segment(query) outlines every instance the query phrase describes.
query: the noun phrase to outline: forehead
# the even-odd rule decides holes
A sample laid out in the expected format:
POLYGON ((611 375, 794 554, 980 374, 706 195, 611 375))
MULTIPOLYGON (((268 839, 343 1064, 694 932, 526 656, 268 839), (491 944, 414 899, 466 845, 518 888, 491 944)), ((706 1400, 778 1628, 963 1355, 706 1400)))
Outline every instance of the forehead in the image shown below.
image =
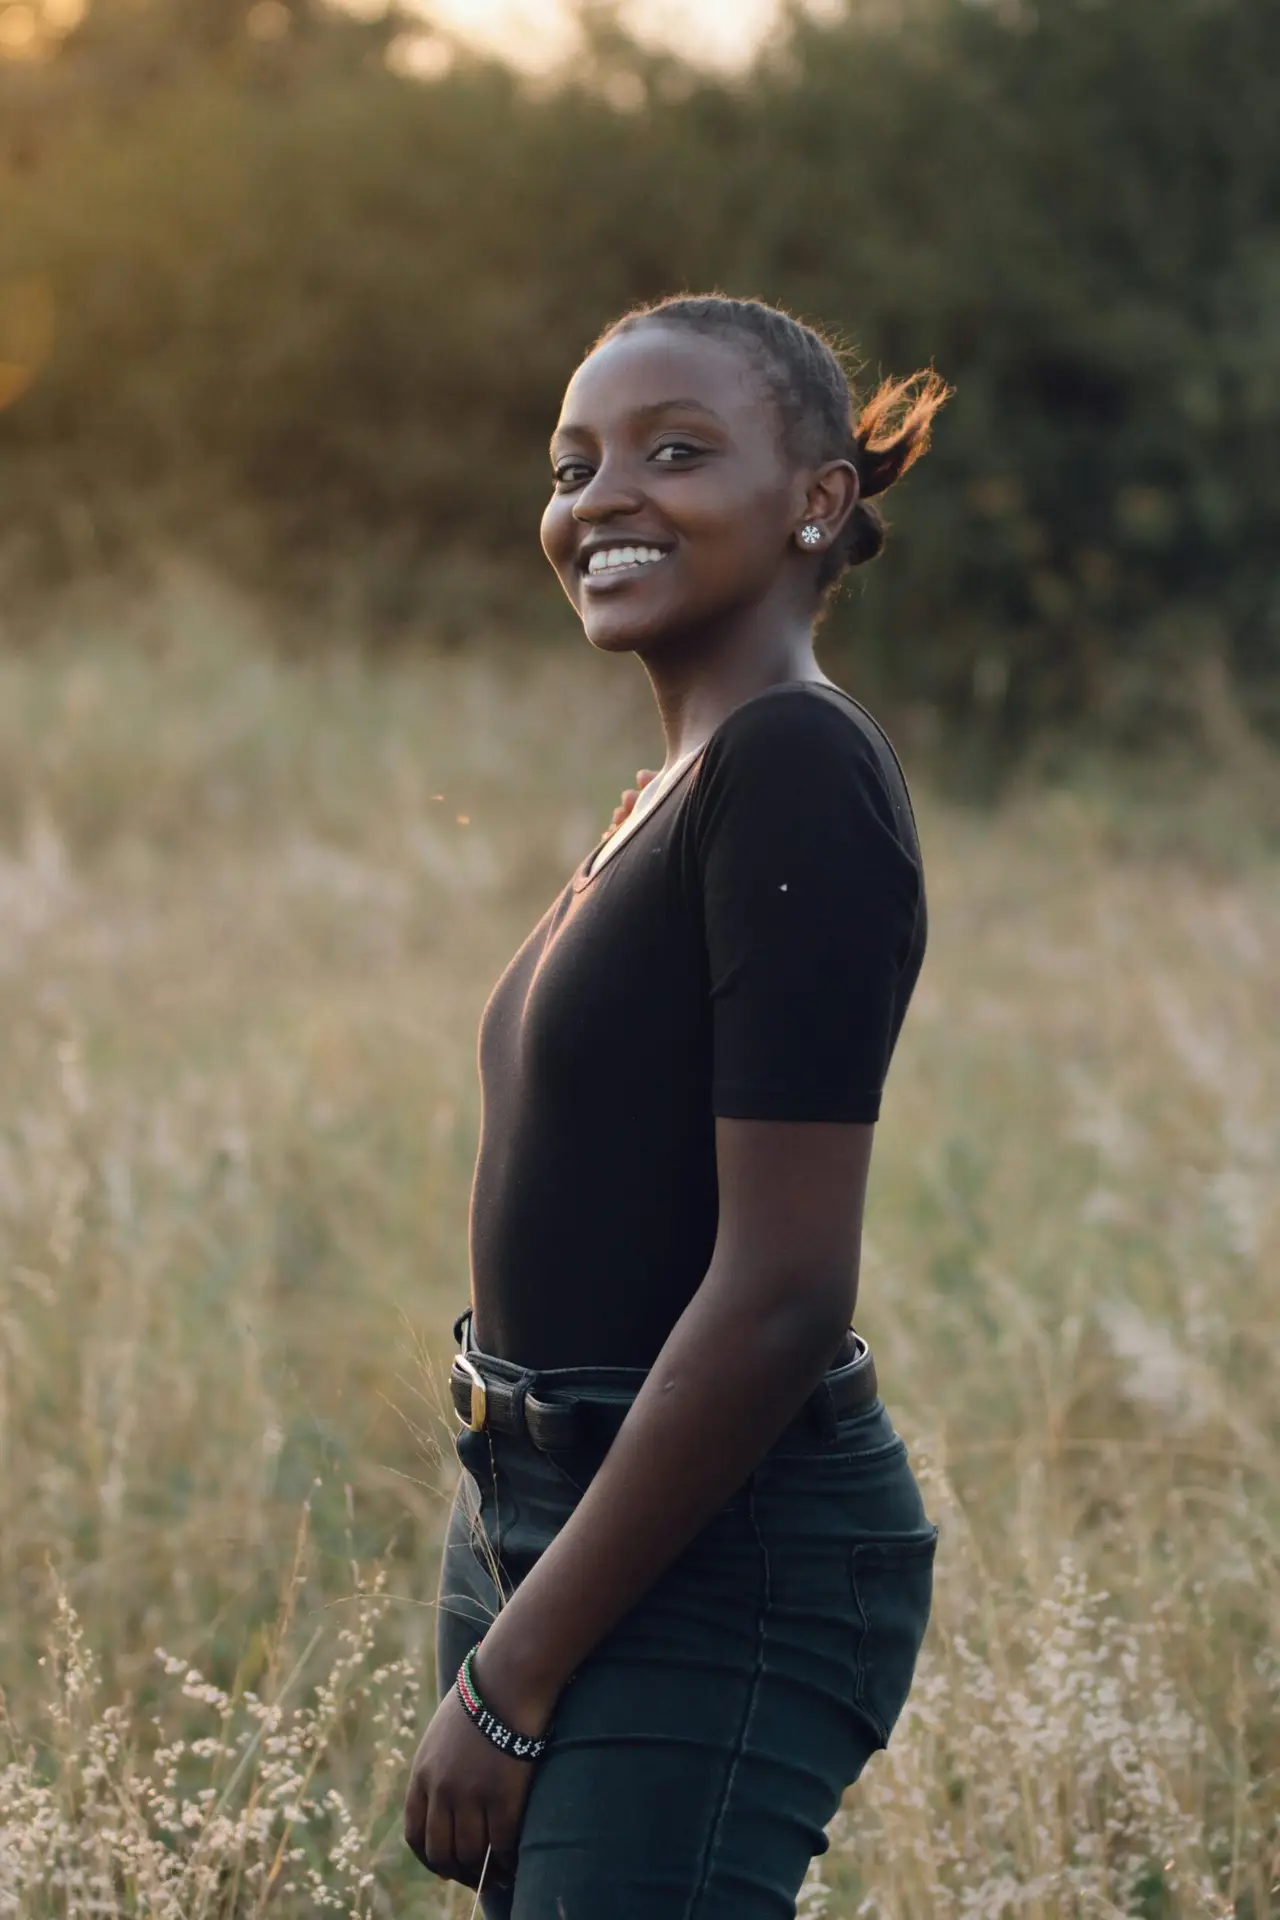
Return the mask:
POLYGON ((589 355, 569 381, 560 416, 561 431, 575 427, 597 432, 624 422, 628 415, 676 401, 695 401, 719 415, 734 434, 773 434, 776 423, 760 364, 747 343, 733 336, 704 335, 686 328, 652 323, 608 340, 589 355))

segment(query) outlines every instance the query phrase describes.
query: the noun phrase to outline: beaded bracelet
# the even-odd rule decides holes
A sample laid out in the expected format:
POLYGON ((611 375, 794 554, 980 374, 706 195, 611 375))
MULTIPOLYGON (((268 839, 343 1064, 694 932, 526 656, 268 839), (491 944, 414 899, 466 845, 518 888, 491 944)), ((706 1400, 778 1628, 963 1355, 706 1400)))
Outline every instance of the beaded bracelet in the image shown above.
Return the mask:
POLYGON ((456 1679, 456 1688, 465 1710, 478 1729, 496 1746, 513 1757, 531 1762, 540 1759, 548 1744, 546 1736, 528 1737, 518 1734, 495 1716, 483 1703, 473 1678, 472 1663, 476 1648, 472 1647, 464 1658, 456 1679))

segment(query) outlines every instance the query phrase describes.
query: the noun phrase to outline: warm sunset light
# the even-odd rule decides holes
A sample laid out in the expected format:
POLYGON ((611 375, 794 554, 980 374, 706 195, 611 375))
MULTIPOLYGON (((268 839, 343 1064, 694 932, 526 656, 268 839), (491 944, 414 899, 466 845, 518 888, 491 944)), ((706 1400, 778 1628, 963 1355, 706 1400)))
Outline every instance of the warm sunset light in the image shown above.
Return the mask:
MULTIPOLYGON (((778 0, 646 0, 631 0, 620 9, 621 20, 642 39, 672 46, 694 62, 711 66, 732 67, 746 60, 779 14, 778 0)), ((548 68, 571 56, 576 42, 571 8, 565 0, 434 0, 426 10, 434 24, 459 33, 477 46, 534 69, 548 68)), ((834 11, 829 0, 816 0, 809 10, 817 13, 834 11)))

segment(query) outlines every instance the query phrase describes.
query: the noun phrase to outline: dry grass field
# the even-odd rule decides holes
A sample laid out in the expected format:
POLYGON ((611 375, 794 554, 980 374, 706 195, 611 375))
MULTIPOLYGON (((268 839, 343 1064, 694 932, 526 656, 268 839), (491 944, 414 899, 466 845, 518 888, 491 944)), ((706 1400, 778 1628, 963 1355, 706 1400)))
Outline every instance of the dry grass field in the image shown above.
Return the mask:
MULTIPOLYGON (((72 614, 38 652, 0 654, 0 1913, 34 1917, 467 1916, 472 1896, 423 1876, 399 1841, 400 1786, 430 1689, 431 1593, 452 1459, 443 1383, 451 1320, 466 1298, 466 1210, 477 1123, 475 1024, 496 973, 601 830, 620 789, 660 748, 643 675, 578 645, 538 656, 454 655, 371 669, 342 653, 286 667, 257 645, 248 615, 209 592, 179 588, 110 630, 72 614)), ((1280 1914, 1280 878, 1272 781, 1257 765, 1121 796, 1097 774, 971 812, 916 786, 930 886, 932 945, 891 1078, 874 1162, 860 1317, 942 1530, 935 1618, 909 1713, 840 1816, 803 1896, 803 1914, 901 1920, 1280 1914)))

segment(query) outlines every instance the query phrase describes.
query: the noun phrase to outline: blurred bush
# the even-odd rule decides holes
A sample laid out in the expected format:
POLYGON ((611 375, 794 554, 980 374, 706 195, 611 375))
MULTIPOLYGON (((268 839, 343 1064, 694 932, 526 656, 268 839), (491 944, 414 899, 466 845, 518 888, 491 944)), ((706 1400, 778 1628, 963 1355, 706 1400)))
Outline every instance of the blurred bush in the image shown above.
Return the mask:
POLYGON ((846 645, 856 611, 863 684, 909 698, 995 748, 1073 726, 1136 742, 1193 723, 1208 686, 1246 703, 1256 725, 1280 735, 1280 44, 1275 0, 846 0, 842 18, 818 24, 796 9, 745 77, 716 80, 635 44, 600 7, 585 10, 586 51, 571 80, 550 87, 465 54, 448 63, 418 19, 331 14, 315 0, 97 0, 42 58, 0 61, 0 365, 13 399, 0 416, 0 569, 9 591, 129 562, 161 541, 199 550, 304 600, 345 579, 379 632, 402 630, 438 584, 541 579, 535 526, 548 483, 544 447, 566 375, 601 324, 635 300, 706 284, 776 300, 843 333, 873 375, 932 361, 958 387, 931 456, 892 504, 901 537, 833 616, 832 643, 846 645), (52 356, 28 377, 5 338, 5 288, 16 311, 52 314, 52 356))

